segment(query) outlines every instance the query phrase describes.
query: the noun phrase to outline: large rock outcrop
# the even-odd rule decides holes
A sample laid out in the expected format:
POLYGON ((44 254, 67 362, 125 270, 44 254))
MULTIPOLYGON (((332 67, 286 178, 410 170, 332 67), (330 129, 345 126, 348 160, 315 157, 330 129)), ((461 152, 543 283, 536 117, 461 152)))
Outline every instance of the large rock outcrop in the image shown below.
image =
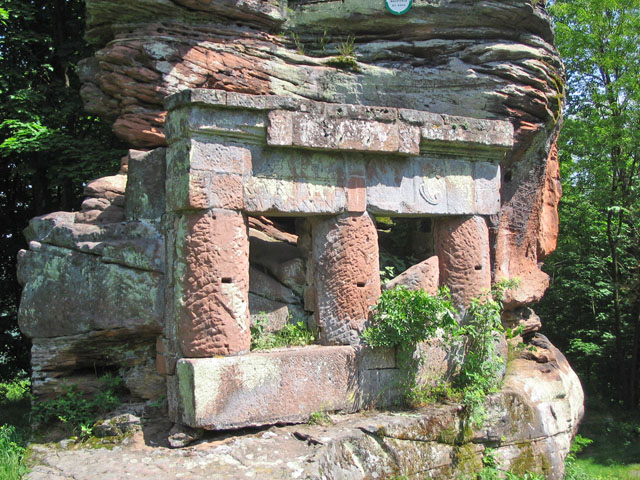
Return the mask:
MULTIPOLYGON (((87 0, 87 37, 98 51, 79 65, 86 110, 112 119, 115 133, 133 146, 119 174, 89 183, 81 212, 60 212, 33 219, 26 232, 31 247, 20 254, 19 278, 25 287, 19 315, 20 327, 33 339, 34 389, 36 395, 53 395, 66 380, 92 388, 90 370, 119 370, 134 397, 157 398, 166 386, 171 419, 191 427, 215 429, 305 419, 315 408, 349 410, 376 405, 395 380, 395 361, 362 366, 359 335, 380 292, 377 217, 417 217, 425 222, 421 260, 391 283, 433 290, 447 284, 461 310, 498 280, 519 278, 520 286, 505 297, 505 322, 525 324, 536 315, 526 306, 540 299, 549 282, 539 265, 556 246, 559 185, 556 140, 561 122, 563 71, 544 3, 533 0, 417 1, 406 15, 391 16, 381 0, 87 0), (319 347, 299 352, 249 353, 252 327, 275 332, 297 321, 318 330, 319 347), (262 397, 273 400, 268 414, 258 409, 240 421, 225 408, 241 397, 249 405, 259 405, 262 397), (280 384, 298 398, 282 406, 280 384), (216 383, 201 380, 216 375, 216 383)), ((532 431, 502 450, 508 466, 528 455, 547 459, 543 472, 556 479, 581 412, 581 391, 573 373, 557 351, 540 341, 540 348, 551 352, 533 360, 546 366, 542 375, 524 375, 544 384, 540 398, 531 392, 532 381, 508 374, 480 444, 496 432, 516 432, 521 418, 507 417, 511 398, 523 398, 532 431), (546 392, 558 390, 566 401, 553 400, 551 420, 546 410, 546 392)), ((401 433, 373 441, 387 454, 410 437, 410 449, 391 454, 399 472, 403 455, 425 457, 421 449, 431 441, 401 433)), ((335 450, 332 465, 351 473, 350 459, 370 460, 335 450)), ((444 352, 434 352, 432 373, 442 366, 444 352)), ((372 436, 360 429, 360 438, 346 441, 371 443, 372 436)), ((510 368, 529 370, 532 364, 514 361, 510 368)), ((466 442, 472 458, 481 450, 466 442)))

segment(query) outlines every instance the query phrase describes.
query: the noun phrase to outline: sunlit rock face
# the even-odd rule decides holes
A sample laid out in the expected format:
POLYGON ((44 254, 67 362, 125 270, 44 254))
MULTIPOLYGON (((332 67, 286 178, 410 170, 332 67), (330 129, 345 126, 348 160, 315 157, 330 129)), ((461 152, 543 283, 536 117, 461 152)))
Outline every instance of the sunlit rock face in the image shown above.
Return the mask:
POLYGON ((143 1, 120 2, 88 0, 87 38, 98 48, 96 55, 82 63, 83 95, 87 110, 114 119, 114 131, 133 146, 148 148, 165 145, 163 100, 165 96, 187 88, 200 87, 260 95, 282 95, 338 103, 399 107, 480 118, 509 120, 515 128, 515 146, 502 162, 502 210, 490 221, 494 278, 521 278, 521 288, 506 300, 511 307, 539 300, 549 281, 537 266, 554 247, 557 234, 556 205, 561 192, 554 146, 561 109, 563 69, 553 42, 553 31, 543 3, 517 0, 482 2, 452 1, 419 1, 406 15, 390 16, 379 0, 313 1, 143 1), (357 64, 339 63, 345 51, 354 54, 357 64))
MULTIPOLYGON (((88 183, 81 212, 59 212, 34 219, 25 232, 31 247, 19 255, 19 277, 25 287, 19 316, 21 329, 33 339, 34 392, 40 396, 55 395, 69 378, 93 389, 90 368, 119 372, 134 397, 146 399, 167 395, 171 420, 195 428, 220 429, 303 421, 319 410, 355 411, 399 400, 397 385, 401 375, 393 350, 377 354, 361 346, 361 334, 382 289, 397 285, 435 291, 447 285, 462 316, 470 303, 501 279, 519 279, 519 287, 506 293, 504 322, 524 325, 528 340, 541 326, 530 305, 542 297, 549 281, 540 264, 555 247, 558 229, 557 206, 561 194, 556 141, 561 121, 563 70, 544 3, 531 0, 416 0, 407 14, 391 16, 381 0, 129 0, 87 0, 87 36, 97 53, 79 64, 86 110, 112 120, 115 133, 132 147, 118 174, 88 183), (395 252, 415 259, 406 271, 384 286, 379 279, 386 217, 419 220, 406 234, 414 252, 395 252), (317 347, 271 353, 251 353, 252 328, 274 333, 299 322, 317 331, 317 347)), ((451 440, 432 430, 428 442, 413 432, 411 422, 396 426, 398 433, 358 431, 364 446, 375 435, 409 459, 422 454, 425 470, 443 454, 454 463, 441 470, 444 479, 466 472, 452 456, 470 454, 470 472, 481 463, 484 444, 500 443, 503 466, 529 466, 551 478, 561 478, 563 460, 582 413, 582 390, 567 362, 546 340, 537 338, 539 353, 514 360, 507 370, 503 392, 489 401, 488 425, 482 432, 461 431, 451 440), (430 457, 418 452, 431 440, 443 447, 430 457), (411 451, 401 449, 398 438, 412 438, 411 451)), ((456 367, 437 342, 420 346, 428 358, 419 374, 431 380, 456 367)), ((336 477, 354 469, 340 442, 327 455, 336 477)), ((457 410, 447 409, 448 419, 459 427, 457 410)), ((383 466, 409 472, 403 462, 383 466)))

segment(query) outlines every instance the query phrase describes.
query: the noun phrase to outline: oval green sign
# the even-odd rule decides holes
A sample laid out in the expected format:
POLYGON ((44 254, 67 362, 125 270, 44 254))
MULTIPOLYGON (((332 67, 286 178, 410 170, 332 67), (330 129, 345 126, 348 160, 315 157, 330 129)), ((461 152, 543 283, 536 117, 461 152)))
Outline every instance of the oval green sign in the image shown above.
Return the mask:
POLYGON ((395 15, 401 15, 407 12, 412 6, 414 0, 385 0, 385 5, 387 10, 391 13, 395 15))

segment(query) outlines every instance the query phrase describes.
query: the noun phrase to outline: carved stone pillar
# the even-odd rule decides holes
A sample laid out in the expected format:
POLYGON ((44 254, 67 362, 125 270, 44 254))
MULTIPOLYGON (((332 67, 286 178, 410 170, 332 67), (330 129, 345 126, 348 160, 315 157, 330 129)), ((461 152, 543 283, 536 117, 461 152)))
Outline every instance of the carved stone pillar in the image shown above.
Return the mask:
POLYGON ((233 211, 212 209, 206 211, 186 212, 177 220, 174 268, 173 302, 179 348, 183 357, 204 357, 236 354, 249 350, 250 340, 248 301, 249 271, 249 243, 246 223, 242 213, 233 211))
POLYGON ((374 221, 368 213, 362 214, 346 214, 321 220, 313 226, 313 259, 315 263, 316 297, 316 320, 320 330, 320 342, 325 345, 354 344, 360 343, 359 334, 363 329, 371 306, 375 304, 380 294, 379 263, 377 233, 374 221))
POLYGON ((489 290, 491 285, 490 253, 488 228, 483 217, 479 216, 462 216, 439 219, 435 223, 435 230, 436 252, 439 259, 440 271, 440 283, 449 286, 455 304, 459 307, 468 307, 471 299, 489 290))

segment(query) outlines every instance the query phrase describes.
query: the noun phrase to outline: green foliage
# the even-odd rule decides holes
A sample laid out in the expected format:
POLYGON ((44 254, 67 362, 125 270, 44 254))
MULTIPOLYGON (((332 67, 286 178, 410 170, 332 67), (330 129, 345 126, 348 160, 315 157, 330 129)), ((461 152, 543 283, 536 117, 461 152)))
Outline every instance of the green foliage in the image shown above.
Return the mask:
POLYGON ((12 425, 0 425, 0 479, 5 480, 17 480, 21 478, 28 472, 28 468, 24 464, 24 458, 25 448, 24 446, 26 439, 22 437, 17 429, 12 425))
POLYGON ((491 293, 471 300, 465 323, 457 334, 466 338, 463 361, 459 373, 454 382, 454 386, 462 392, 463 403, 468 407, 472 424, 480 424, 484 421, 485 412, 483 407, 484 399, 486 395, 497 391, 500 385, 501 371, 504 367, 502 358, 497 350, 498 343, 505 333, 501 323, 502 301, 505 289, 516 288, 519 283, 515 280, 501 282, 493 286, 491 293))
POLYGON ((640 275, 640 231, 640 50, 640 0, 556 0, 551 9, 556 25, 556 41, 567 68, 567 100, 566 119, 558 146, 564 196, 559 208, 560 228, 558 248, 545 262, 545 269, 552 278, 551 286, 542 302, 536 309, 545 320, 545 331, 560 348, 566 351, 588 394, 604 395, 637 408, 640 398, 640 275))
POLYGON ((78 390, 77 385, 70 385, 66 387, 64 393, 52 399, 45 400, 34 404, 32 414, 33 420, 37 423, 49 424, 59 422, 69 425, 75 433, 80 434, 83 438, 91 435, 92 427, 98 415, 106 413, 119 405, 120 401, 118 390, 122 382, 120 378, 106 375, 100 378, 105 388, 88 399, 78 390))
POLYGON ((462 477, 462 480, 544 480, 545 476, 536 473, 528 472, 521 475, 508 471, 504 471, 500 469, 496 456, 496 453, 494 449, 486 447, 484 451, 482 460, 483 464, 483 468, 471 476, 466 476, 462 477))
POLYGON ((360 68, 357 62, 355 44, 355 36, 349 35, 346 40, 343 40, 338 44, 337 49, 338 55, 327 62, 327 65, 335 67, 359 72, 360 68))
POLYGON ((619 408, 609 402, 588 400, 586 414, 581 424, 580 429, 581 434, 576 436, 573 443, 565 465, 567 480, 630 480, 638 477, 640 470, 640 417, 637 411, 619 408))
POLYGON ((78 61, 93 54, 82 38, 84 26, 84 3, 80 0, 53 1, 49 0, 0 0, 0 105, 0 217, 3 221, 0 229, 0 380, 12 379, 18 372, 29 368, 29 342, 19 334, 17 326, 17 309, 21 287, 17 284, 15 267, 17 252, 27 246, 21 232, 31 217, 54 211, 78 209, 81 201, 84 182, 117 171, 118 160, 124 152, 123 145, 114 138, 110 128, 110 121, 102 121, 85 113, 79 96, 80 82, 76 74, 78 61))
POLYGON ((12 480, 21 478, 28 470, 24 464, 24 454, 29 432, 30 390, 30 380, 23 374, 6 383, 0 383, 0 479, 12 480))
POLYGON ((457 323, 455 319, 456 312, 446 288, 441 289, 437 298, 422 290, 409 290, 403 287, 383 291, 372 311, 371 326, 364 330, 362 337, 371 347, 401 347, 408 346, 412 347, 419 343, 435 336, 437 330, 453 331, 457 323))
POLYGON ((398 348, 398 359, 407 376, 404 381, 405 397, 409 405, 417 406, 446 399, 460 401, 465 406, 467 417, 472 425, 482 424, 485 415, 483 404, 487 394, 498 391, 504 361, 497 351, 498 342, 505 333, 501 323, 502 299, 505 290, 517 286, 518 282, 513 280, 498 283, 492 289, 491 293, 472 300, 463 325, 459 325, 455 318, 457 314, 446 288, 440 290, 438 296, 433 296, 422 290, 409 290, 402 286, 384 291, 372 311, 371 325, 363 331, 362 337, 367 344, 373 347, 398 348), (414 354, 419 343, 438 337, 460 368, 453 379, 445 378, 435 385, 420 386, 416 384, 415 373, 419 363, 414 354))
POLYGON ((254 326, 251 327, 251 350, 265 350, 289 346, 305 346, 313 343, 315 339, 314 335, 306 326, 302 321, 295 324, 287 323, 280 331, 272 333, 265 330, 268 322, 265 312, 262 312, 254 326))
POLYGON ((320 411, 318 412, 313 412, 310 417, 308 421, 308 425, 318 425, 327 426, 333 424, 332 420, 327 412, 320 411))

